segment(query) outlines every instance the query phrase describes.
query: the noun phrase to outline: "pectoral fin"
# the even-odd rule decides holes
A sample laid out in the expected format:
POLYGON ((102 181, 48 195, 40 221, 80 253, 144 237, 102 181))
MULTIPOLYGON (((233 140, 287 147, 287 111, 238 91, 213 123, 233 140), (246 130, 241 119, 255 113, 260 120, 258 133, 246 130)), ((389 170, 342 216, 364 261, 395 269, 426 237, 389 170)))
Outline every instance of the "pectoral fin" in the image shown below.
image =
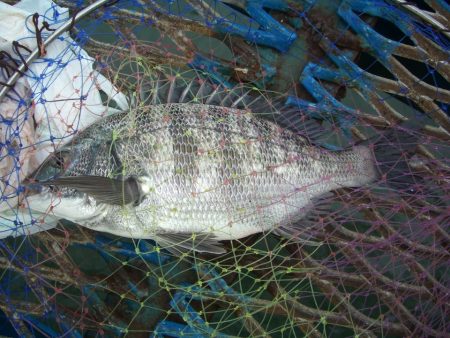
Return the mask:
POLYGON ((93 197, 97 202, 115 205, 139 204, 142 197, 142 192, 140 188, 140 184, 136 178, 130 177, 124 180, 115 179, 99 176, 74 176, 72 177, 63 177, 40 183, 40 184, 48 186, 54 186, 70 188, 86 194, 93 197))

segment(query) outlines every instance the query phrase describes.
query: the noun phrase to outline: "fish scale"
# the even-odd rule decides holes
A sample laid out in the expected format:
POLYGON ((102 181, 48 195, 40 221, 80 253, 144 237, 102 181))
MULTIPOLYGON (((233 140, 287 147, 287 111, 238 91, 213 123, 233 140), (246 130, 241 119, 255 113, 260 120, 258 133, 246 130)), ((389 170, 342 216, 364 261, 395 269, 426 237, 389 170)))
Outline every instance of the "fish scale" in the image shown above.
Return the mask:
MULTIPOLYGON (((86 129, 65 149, 81 159, 73 161, 67 170, 66 175, 91 175, 125 177, 135 176, 139 179, 145 178, 146 195, 138 205, 105 205, 90 199, 85 211, 95 214, 91 221, 84 216, 82 225, 98 230, 134 238, 156 238, 163 234, 208 233, 216 240, 239 238, 293 222, 304 216, 312 207, 313 200, 340 186, 358 186, 373 181, 375 177, 373 162, 362 147, 334 153, 313 145, 304 138, 246 110, 192 103, 172 103, 151 106, 138 110, 108 117, 86 129)), ((87 198, 74 189, 70 189, 63 198, 87 198)))

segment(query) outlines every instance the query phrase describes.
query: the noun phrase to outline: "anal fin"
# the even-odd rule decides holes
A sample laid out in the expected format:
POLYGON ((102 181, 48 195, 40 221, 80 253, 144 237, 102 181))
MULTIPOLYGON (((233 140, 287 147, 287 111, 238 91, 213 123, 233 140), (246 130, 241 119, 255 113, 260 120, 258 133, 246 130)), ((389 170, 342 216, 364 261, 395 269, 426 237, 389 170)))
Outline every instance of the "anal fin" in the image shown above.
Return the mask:
POLYGON ((158 234, 155 239, 163 248, 176 255, 187 252, 192 250, 200 252, 216 254, 222 254, 226 252, 226 251, 218 241, 214 239, 212 235, 204 233, 166 233, 162 234, 158 234))
POLYGON ((314 232, 315 232, 324 226, 323 219, 328 215, 333 212, 333 205, 336 201, 336 197, 332 192, 328 192, 317 198, 313 198, 309 204, 304 207, 305 215, 299 220, 295 222, 289 222, 278 227, 273 231, 277 235, 285 238, 291 242, 314 246, 319 246, 323 244, 314 240, 314 232))

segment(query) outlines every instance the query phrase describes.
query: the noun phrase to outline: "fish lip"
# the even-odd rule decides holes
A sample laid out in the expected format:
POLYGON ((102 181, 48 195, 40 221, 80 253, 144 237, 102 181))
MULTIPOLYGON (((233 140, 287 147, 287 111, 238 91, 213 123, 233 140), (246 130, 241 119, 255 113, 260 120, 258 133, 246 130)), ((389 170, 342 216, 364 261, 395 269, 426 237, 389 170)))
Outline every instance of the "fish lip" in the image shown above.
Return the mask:
POLYGON ((84 194, 79 192, 74 189, 67 189, 63 187, 60 187, 56 185, 44 185, 39 183, 33 183, 28 185, 25 193, 25 197, 29 197, 39 195, 46 197, 50 195, 60 198, 68 199, 69 198, 83 198, 84 194))
POLYGON ((23 198, 25 198, 37 195, 44 194, 49 192, 49 187, 47 187, 43 185, 38 181, 32 178, 27 178, 22 181, 21 186, 20 186, 18 191, 22 197, 23 198))

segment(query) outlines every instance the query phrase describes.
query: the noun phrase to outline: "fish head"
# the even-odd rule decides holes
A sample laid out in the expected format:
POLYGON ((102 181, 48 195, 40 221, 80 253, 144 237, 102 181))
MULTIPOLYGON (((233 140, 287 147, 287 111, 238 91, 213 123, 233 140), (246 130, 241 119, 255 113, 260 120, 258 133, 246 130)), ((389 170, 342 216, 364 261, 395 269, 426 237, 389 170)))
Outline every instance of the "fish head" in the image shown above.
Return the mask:
POLYGON ((64 150, 57 151, 49 155, 48 157, 31 176, 29 180, 38 181, 45 181, 49 179, 63 175, 71 163, 73 156, 72 152, 68 149, 64 150))
POLYGON ((41 195, 41 199, 48 199, 55 200, 55 198, 74 199, 82 199, 85 195, 71 187, 67 187, 51 185, 45 185, 45 182, 49 182, 60 177, 75 176, 84 174, 95 164, 91 154, 95 153, 96 145, 91 142, 72 142, 65 145, 48 156, 46 160, 40 165, 36 171, 25 180, 25 184, 27 188, 27 196, 41 195))
POLYGON ((94 198, 86 194, 82 191, 71 186, 52 184, 50 183, 62 177, 74 177, 88 173, 96 164, 95 159, 92 155, 96 153, 96 145, 89 142, 77 142, 63 147, 51 154, 46 160, 27 181, 27 185, 26 202, 30 210, 37 214, 42 214, 68 220, 77 223, 95 219, 101 216, 104 208, 99 205, 94 198))
POLYGON ((48 156, 48 157, 35 172, 31 177, 36 181, 42 182, 59 177, 67 176, 88 175, 95 169, 97 159, 97 155, 100 149, 98 141, 90 140, 77 139, 76 142, 72 142, 63 146, 48 156))

